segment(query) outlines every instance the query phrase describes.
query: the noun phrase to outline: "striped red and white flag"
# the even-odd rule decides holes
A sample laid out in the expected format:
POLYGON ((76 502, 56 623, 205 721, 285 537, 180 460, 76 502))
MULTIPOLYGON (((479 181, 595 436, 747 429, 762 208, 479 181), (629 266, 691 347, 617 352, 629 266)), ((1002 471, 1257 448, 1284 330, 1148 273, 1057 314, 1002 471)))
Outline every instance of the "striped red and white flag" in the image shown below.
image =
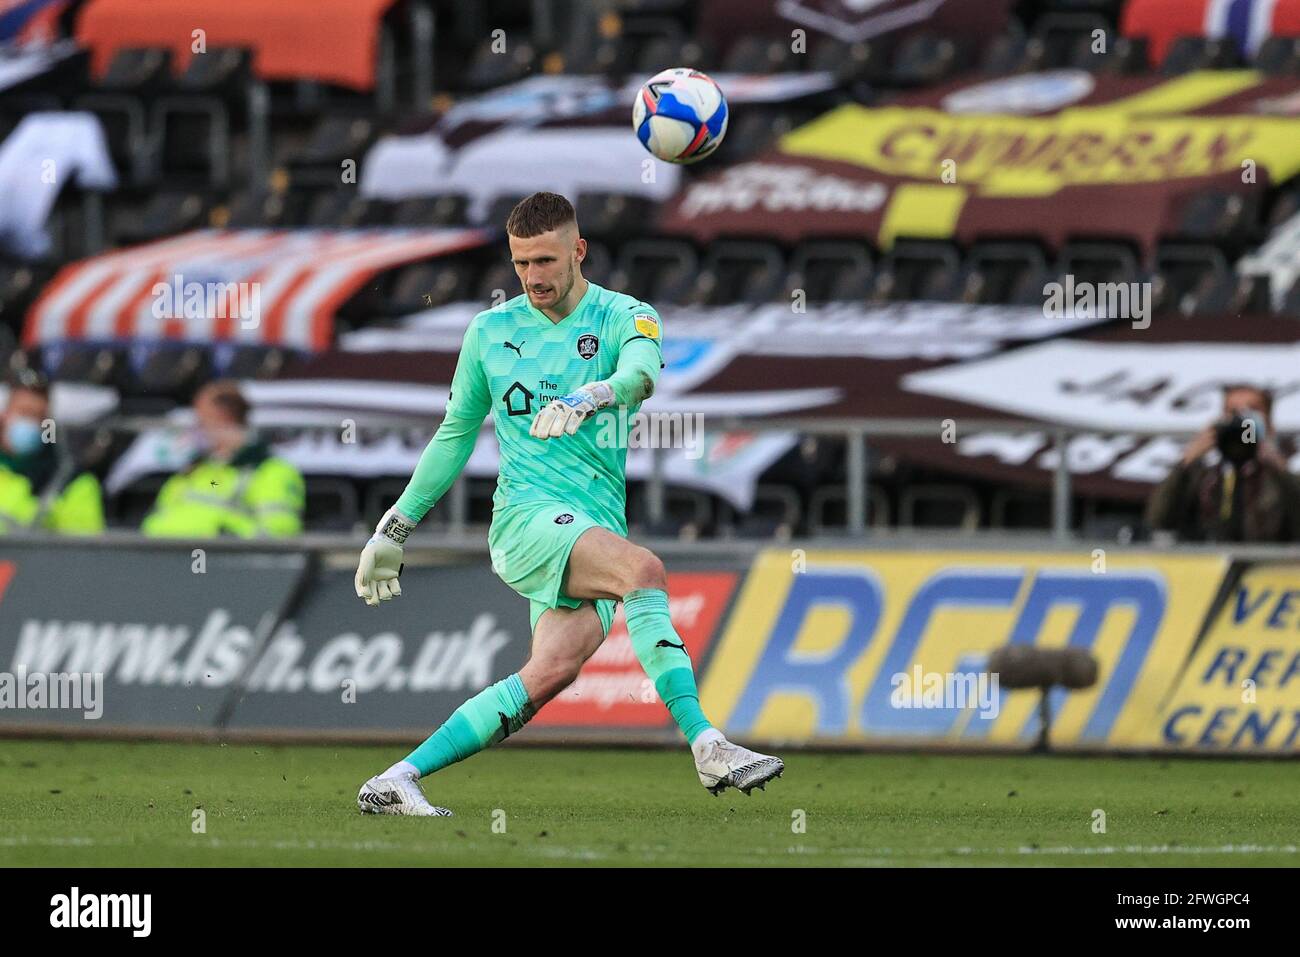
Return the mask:
POLYGON ((228 341, 316 351, 330 346, 335 310, 376 274, 407 263, 447 255, 486 244, 493 234, 479 229, 247 230, 203 230, 101 255, 65 266, 28 311, 23 338, 26 347, 69 341, 96 342, 171 340, 203 343, 228 341))

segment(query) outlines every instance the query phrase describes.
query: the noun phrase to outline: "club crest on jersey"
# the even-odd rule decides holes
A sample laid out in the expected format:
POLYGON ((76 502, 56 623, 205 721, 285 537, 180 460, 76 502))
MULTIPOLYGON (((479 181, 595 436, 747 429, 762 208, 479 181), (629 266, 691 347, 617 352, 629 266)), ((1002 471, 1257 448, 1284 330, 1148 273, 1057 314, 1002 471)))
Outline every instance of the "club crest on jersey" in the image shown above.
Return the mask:
POLYGON ((554 523, 560 525, 565 525, 573 523, 575 517, 570 513, 563 513, 554 518, 554 523))
POLYGON ((639 314, 634 316, 634 325, 636 329, 640 334, 652 339, 658 339, 659 335, 659 325, 658 320, 654 316, 647 314, 639 314))
POLYGON ((579 337, 577 341, 577 351, 580 357, 585 360, 589 360, 598 353, 599 345, 599 339, 594 335, 586 334, 579 337))

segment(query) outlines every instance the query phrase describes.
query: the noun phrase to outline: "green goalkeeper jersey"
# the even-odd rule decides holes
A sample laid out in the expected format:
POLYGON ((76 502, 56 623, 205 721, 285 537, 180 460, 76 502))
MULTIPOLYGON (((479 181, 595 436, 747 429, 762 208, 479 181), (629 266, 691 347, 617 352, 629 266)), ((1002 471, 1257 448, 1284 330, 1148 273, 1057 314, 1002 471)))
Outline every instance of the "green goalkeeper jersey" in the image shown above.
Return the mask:
POLYGON ((465 333, 443 422, 425 450, 396 508, 418 522, 454 482, 470 456, 485 416, 491 412, 501 455, 493 510, 525 502, 552 501, 580 507, 611 529, 625 532, 625 475, 628 431, 642 400, 652 391, 662 365, 662 331, 658 314, 643 301, 591 284, 571 314, 556 323, 531 304, 526 293, 475 316, 465 333), (575 434, 543 440, 529 436, 529 426, 541 407, 594 381, 608 381, 614 391, 615 403, 583 422, 575 434))

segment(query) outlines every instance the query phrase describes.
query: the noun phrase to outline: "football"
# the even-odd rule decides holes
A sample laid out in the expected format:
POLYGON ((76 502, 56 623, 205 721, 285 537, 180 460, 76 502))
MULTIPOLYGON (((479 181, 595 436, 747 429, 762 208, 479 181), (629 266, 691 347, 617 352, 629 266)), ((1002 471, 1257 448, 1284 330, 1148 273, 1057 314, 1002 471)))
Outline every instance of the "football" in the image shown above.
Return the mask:
POLYGON ((647 150, 661 160, 679 164, 694 163, 712 154, 724 139, 728 121, 728 107, 723 92, 717 83, 703 72, 689 68, 672 68, 659 73, 639 87, 633 107, 633 127, 639 140, 647 150))

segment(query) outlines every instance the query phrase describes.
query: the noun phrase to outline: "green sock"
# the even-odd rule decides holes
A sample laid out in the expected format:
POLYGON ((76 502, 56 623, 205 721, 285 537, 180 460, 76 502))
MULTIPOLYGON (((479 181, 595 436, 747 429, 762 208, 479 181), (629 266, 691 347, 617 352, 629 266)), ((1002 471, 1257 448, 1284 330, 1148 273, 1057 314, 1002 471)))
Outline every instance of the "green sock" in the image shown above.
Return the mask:
POLYGON ((520 729, 535 714, 519 675, 515 673, 485 689, 465 702, 431 735, 405 759, 417 768, 423 777, 487 748, 520 729))
POLYGON ((624 596, 623 605, 633 651, 689 744, 711 726, 701 709, 691 661, 682 641, 674 629, 670 618, 667 593, 660 589, 639 589, 624 596))

